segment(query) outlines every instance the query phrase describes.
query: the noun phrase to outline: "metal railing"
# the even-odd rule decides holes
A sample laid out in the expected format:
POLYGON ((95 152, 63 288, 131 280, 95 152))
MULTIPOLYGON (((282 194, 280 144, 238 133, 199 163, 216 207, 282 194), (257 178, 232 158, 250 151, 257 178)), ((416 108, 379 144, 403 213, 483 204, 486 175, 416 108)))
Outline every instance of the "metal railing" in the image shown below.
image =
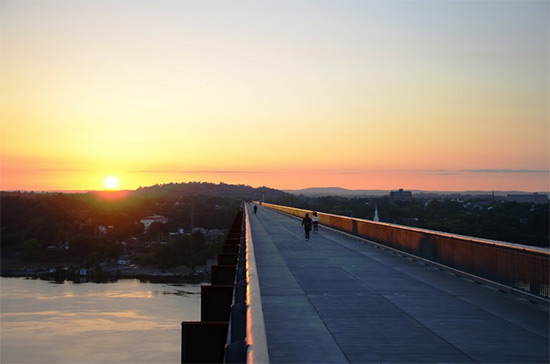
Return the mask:
POLYGON ((261 295, 254 251, 254 246, 251 233, 249 217, 247 210, 245 213, 246 239, 246 271, 247 291, 246 295, 247 311, 247 342, 248 346, 247 355, 247 363, 269 363, 269 359, 262 306, 261 295))
POLYGON ((235 287, 230 317, 224 362, 229 363, 269 363, 269 359, 259 284, 254 251, 254 246, 251 233, 248 211, 245 204, 244 209, 242 238, 235 279, 235 287))
POLYGON ((245 236, 246 228, 245 224, 246 216, 246 209, 244 203, 241 206, 243 213, 241 225, 241 230, 239 238, 238 253, 233 287, 234 287, 229 319, 229 324, 225 349, 224 363, 245 363, 247 346, 246 341, 246 293, 247 289, 246 274, 245 236))
MULTIPOLYGON (((317 212, 319 223, 321 224, 424 259, 463 272, 509 287, 513 291, 517 291, 546 299, 549 299, 549 289, 550 249, 541 248, 490 240, 403 226, 317 212)), ((302 217, 313 211, 266 203, 262 203, 263 206, 298 217, 302 217)))

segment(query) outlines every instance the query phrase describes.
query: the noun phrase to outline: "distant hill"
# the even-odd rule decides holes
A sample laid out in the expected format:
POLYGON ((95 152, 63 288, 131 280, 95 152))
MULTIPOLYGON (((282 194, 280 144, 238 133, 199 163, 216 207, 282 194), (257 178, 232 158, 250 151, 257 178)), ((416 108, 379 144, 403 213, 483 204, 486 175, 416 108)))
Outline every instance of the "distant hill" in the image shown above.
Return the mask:
MULTIPOLYGON (((341 197, 375 197, 388 196, 391 190, 352 190, 336 187, 319 187, 317 188, 308 188, 296 190, 285 190, 283 191, 295 195, 301 195, 309 197, 340 196, 341 197)), ((448 196, 463 196, 467 195, 472 196, 492 196, 493 191, 434 191, 412 190, 413 196, 422 197, 432 197, 441 195, 448 196)), ((531 194, 531 192, 515 191, 494 191, 494 195, 504 197, 510 194, 531 194)), ((548 194, 548 192, 537 192, 540 194, 548 194)))
MULTIPOLYGON (((190 182, 188 183, 175 183, 161 184, 145 187, 141 187, 136 190, 117 191, 136 196, 161 197, 175 197, 199 195, 227 197, 248 200, 276 200, 282 197, 296 196, 315 197, 335 196, 348 198, 369 197, 379 197, 388 196, 392 190, 382 190, 378 189, 370 190, 365 189, 353 190, 337 187, 316 187, 293 190, 279 190, 267 187, 254 188, 247 185, 234 185, 222 183, 217 184, 202 182, 190 182)), ((516 191, 444 191, 410 190, 415 198, 435 198, 442 196, 449 198, 486 198, 494 195, 503 199, 509 194, 515 195, 532 194, 532 192, 516 191)), ((34 191, 34 193, 94 193, 99 191, 73 190, 51 190, 47 191, 34 191)), ((1 191, 3 195, 31 191, 1 191)), ((549 195, 549 191, 537 193, 543 195, 549 195)), ((109 193, 115 192, 105 191, 109 193)))
POLYGON ((283 190, 285 192, 296 195, 302 195, 310 197, 336 196, 347 197, 356 197, 377 196, 381 196, 388 195, 390 191, 388 190, 352 190, 336 187, 329 187, 325 188, 308 188, 296 190, 283 190))
POLYGON ((261 200, 262 198, 269 199, 276 198, 287 195, 285 192, 267 187, 254 188, 246 185, 233 185, 222 183, 218 184, 201 182, 191 182, 189 183, 172 183, 145 187, 141 187, 136 190, 131 192, 131 195, 137 196, 158 197, 170 197, 193 196, 205 195, 206 196, 216 196, 241 199, 246 200, 261 200))

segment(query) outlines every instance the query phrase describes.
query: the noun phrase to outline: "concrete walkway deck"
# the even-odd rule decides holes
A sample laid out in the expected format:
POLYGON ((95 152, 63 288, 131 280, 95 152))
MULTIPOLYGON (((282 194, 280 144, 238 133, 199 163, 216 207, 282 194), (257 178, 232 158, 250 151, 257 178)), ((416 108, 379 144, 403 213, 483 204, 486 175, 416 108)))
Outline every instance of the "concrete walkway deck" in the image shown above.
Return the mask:
POLYGON ((364 243, 321 227, 319 234, 312 234, 310 241, 306 240, 299 220, 260 206, 255 215, 250 204, 248 208, 256 258, 270 359, 271 363, 327 363, 331 362, 378 363, 465 363, 469 362, 494 363, 549 363, 549 308, 543 304, 535 304, 455 275, 451 273, 364 243))

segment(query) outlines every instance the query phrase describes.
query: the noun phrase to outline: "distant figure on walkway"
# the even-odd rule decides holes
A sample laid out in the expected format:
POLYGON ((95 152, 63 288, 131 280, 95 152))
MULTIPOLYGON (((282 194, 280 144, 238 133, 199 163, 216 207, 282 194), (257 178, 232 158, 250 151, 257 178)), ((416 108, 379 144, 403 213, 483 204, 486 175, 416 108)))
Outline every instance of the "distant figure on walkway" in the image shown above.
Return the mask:
POLYGON ((302 226, 304 226, 305 235, 305 239, 308 240, 309 240, 310 236, 310 232, 312 227, 312 221, 307 212, 306 214, 302 221, 302 226))
POLYGON ((313 229, 313 231, 316 235, 318 232, 318 217, 316 212, 313 212, 312 221, 313 229))
POLYGON ((258 213, 257 212, 257 208, 258 209, 257 205, 254 205, 254 214, 258 213))

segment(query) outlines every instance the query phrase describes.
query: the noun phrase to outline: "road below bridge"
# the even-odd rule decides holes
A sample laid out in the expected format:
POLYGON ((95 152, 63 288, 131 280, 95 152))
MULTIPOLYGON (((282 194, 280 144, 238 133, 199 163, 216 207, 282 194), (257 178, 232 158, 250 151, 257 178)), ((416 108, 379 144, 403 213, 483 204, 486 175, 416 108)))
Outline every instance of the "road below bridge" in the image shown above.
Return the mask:
POLYGON ((247 205, 256 258, 270 361, 274 363, 326 363, 331 362, 380 363, 490 362, 507 363, 549 363, 549 310, 547 304, 536 304, 433 266, 322 227, 306 242, 300 220, 260 206, 255 215, 251 205, 247 205))

